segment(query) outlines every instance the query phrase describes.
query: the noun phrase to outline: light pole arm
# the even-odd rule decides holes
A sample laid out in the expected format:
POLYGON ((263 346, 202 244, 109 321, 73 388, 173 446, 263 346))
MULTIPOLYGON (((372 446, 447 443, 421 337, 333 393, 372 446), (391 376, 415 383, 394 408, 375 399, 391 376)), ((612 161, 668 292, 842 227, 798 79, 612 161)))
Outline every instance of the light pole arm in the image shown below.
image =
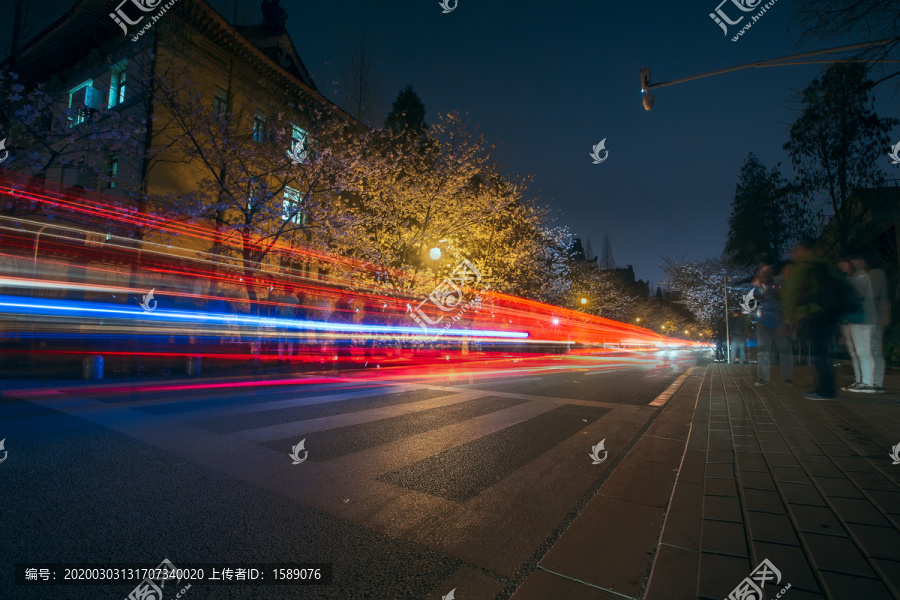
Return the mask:
MULTIPOLYGON (((719 70, 699 75, 656 84, 649 85, 647 89, 654 89, 695 80, 750 68, 761 68, 777 66, 793 66, 805 64, 816 64, 840 62, 846 62, 850 60, 832 60, 789 62, 782 62, 786 61, 824 54, 847 51, 865 47, 884 45, 890 43, 900 41, 900 38, 890 38, 882 40, 826 49, 755 62, 739 66, 719 70)), ((886 60, 880 62, 898 62, 891 60, 886 60)))

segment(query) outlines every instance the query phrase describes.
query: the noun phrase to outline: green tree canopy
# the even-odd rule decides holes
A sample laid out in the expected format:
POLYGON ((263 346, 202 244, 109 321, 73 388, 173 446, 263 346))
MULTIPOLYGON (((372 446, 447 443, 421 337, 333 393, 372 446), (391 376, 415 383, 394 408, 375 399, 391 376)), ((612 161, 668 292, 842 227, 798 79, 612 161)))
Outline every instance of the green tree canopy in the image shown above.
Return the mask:
POLYGON ((836 63, 828 68, 822 76, 814 80, 801 94, 802 112, 790 129, 790 140, 783 146, 789 153, 797 175, 798 186, 805 196, 807 221, 819 214, 833 215, 836 221, 838 241, 842 252, 848 249, 848 216, 843 208, 853 189, 880 183, 884 177, 876 162, 883 157, 890 142, 888 133, 899 122, 893 118, 881 118, 876 115, 870 91, 874 84, 868 79, 865 65, 858 63, 836 63))
POLYGON ((788 188, 777 166, 768 171, 765 165, 751 152, 742 166, 733 199, 725 250, 735 263, 744 266, 754 265, 765 258, 776 261, 782 257, 787 234, 785 202, 788 188))

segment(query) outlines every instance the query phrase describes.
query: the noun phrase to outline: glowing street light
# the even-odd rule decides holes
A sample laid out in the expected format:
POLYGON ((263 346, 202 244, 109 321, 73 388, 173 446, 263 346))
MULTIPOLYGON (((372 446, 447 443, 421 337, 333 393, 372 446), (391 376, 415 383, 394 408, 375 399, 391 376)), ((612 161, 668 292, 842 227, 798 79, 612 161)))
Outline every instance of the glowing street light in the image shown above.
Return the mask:
POLYGON ((585 298, 581 298, 580 302, 584 305, 585 304, 587 303, 587 299, 585 298))
POLYGON ((436 261, 440 259, 442 255, 440 248, 436 247, 429 249, 429 255, 431 259, 436 261))
POLYGON ((635 320, 636 322, 640 322, 641 320, 640 316, 639 318, 638 316, 635 320))

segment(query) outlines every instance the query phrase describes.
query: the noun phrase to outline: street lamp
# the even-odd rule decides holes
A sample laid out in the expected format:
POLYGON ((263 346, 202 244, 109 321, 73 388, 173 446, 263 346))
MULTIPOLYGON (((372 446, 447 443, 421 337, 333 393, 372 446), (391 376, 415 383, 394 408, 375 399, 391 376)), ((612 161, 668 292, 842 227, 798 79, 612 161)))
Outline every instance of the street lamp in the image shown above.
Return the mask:
POLYGON ((436 261, 440 259, 442 255, 440 248, 436 247, 429 249, 429 255, 431 259, 436 261))
POLYGON ((586 304, 587 303, 587 299, 585 298, 581 298, 580 301, 582 305, 586 304))
POLYGON ((640 322, 641 320, 640 316, 639 318, 638 316, 635 320, 636 322, 640 322))

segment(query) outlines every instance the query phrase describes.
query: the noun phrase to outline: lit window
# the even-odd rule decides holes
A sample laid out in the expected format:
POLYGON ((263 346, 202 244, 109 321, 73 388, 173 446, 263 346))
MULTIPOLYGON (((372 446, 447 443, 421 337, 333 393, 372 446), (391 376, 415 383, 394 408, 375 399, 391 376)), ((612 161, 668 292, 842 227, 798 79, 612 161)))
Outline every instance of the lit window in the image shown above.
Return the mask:
POLYGON ((125 98, 127 67, 127 59, 118 63, 113 69, 111 75, 108 107, 111 108, 123 102, 125 98))
POLYGON ((226 90, 217 86, 214 95, 214 112, 217 117, 221 116, 227 112, 227 103, 228 99, 226 90))
MULTIPOLYGON (((78 97, 83 97, 86 101, 88 90, 85 88, 90 88, 92 91, 93 80, 90 79, 69 90, 69 99, 68 106, 71 110, 73 106, 73 101, 78 97)), ((84 102, 76 101, 83 106, 78 106, 78 109, 74 115, 69 118, 71 127, 85 121, 89 113, 89 106, 84 102)))
POLYGON ((109 178, 108 187, 109 189, 113 189, 117 186, 118 164, 118 156, 115 155, 109 158, 107 174, 109 178))
POLYGON ((296 154, 301 162, 307 162, 308 158, 307 144, 308 138, 307 132, 299 126, 292 124, 292 142, 291 153, 294 153, 296 147, 296 154))
POLYGON ((253 140, 259 143, 263 142, 265 138, 265 122, 266 124, 265 116, 262 112, 256 111, 253 124, 253 140))
POLYGON ((285 187, 283 195, 283 211, 282 220, 290 220, 296 224, 303 225, 306 218, 299 207, 302 202, 302 198, 299 191, 290 187, 285 187))

